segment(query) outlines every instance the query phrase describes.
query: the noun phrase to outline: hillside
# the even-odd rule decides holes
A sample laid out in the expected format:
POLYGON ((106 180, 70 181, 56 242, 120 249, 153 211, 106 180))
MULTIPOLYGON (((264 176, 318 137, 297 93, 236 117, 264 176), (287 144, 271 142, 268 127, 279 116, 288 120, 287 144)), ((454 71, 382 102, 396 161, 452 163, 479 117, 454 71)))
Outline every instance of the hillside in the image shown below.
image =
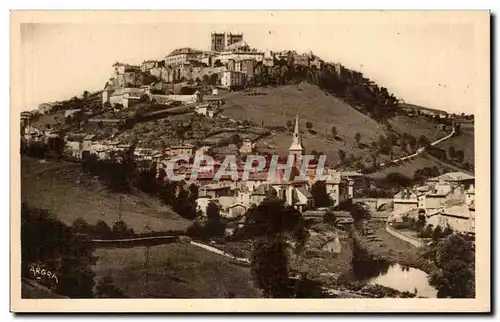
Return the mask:
MULTIPOLYGON (((267 127, 283 127, 282 131, 276 128, 271 136, 256 144, 259 150, 286 154, 292 139, 290 131, 286 130, 288 121, 293 121, 298 114, 306 153, 310 153, 314 150, 326 154, 329 161, 333 164, 339 163, 339 150, 343 150, 347 154, 352 154, 368 163, 374 151, 369 148, 374 142, 378 142, 379 136, 386 136, 387 132, 382 125, 333 95, 321 90, 318 86, 303 82, 299 84, 276 87, 266 87, 258 88, 254 93, 239 91, 225 94, 226 103, 223 107, 223 115, 236 120, 248 120, 267 127), (313 132, 309 131, 306 126, 307 122, 311 122, 313 132), (335 139, 331 133, 334 126, 338 135, 335 139), (360 144, 356 144, 356 133, 360 134, 360 144)), ((388 122, 394 131, 401 135, 408 133, 418 140, 422 135, 433 141, 445 136, 449 133, 450 128, 445 129, 441 128, 431 119, 424 117, 411 117, 403 115, 397 115, 388 122)), ((464 150, 465 162, 473 163, 474 157, 474 127, 470 125, 463 125, 462 135, 441 143, 439 147, 446 150, 451 146, 464 150)), ((385 168, 381 173, 395 171, 410 175, 418 168, 437 166, 441 171, 446 168, 446 164, 430 158, 419 157, 409 163, 396 167, 385 168)), ((393 158, 401 157, 409 154, 396 145, 393 145, 393 158)), ((378 162, 384 162, 390 159, 388 155, 378 154, 378 162)))
POLYGON ((424 117, 410 117, 403 115, 398 115, 389 121, 389 122, 395 131, 401 134, 404 133, 408 133, 418 138, 422 135, 426 136, 431 142, 445 136, 449 133, 450 129, 447 131, 440 130, 435 123, 424 117))
POLYGON ((96 224, 99 220, 103 220, 111 227, 118 220, 121 207, 122 218, 130 228, 134 229, 138 233, 149 229, 157 231, 176 230, 185 230, 189 225, 189 221, 181 217, 155 199, 139 194, 118 194, 108 192, 96 178, 92 178, 81 171, 81 165, 67 162, 53 161, 42 162, 36 159, 22 158, 21 165, 21 200, 34 207, 45 208, 56 215, 64 223, 71 225, 74 220, 81 217, 91 224, 96 224), (120 208, 120 197, 122 198, 120 208))
MULTIPOLYGON (((280 87, 259 88, 258 92, 262 95, 250 95, 246 92, 233 92, 225 95, 226 103, 223 107, 223 115, 236 120, 248 120, 260 125, 280 127, 287 127, 287 121, 294 121, 296 115, 299 115, 300 127, 303 134, 303 141, 307 154, 314 150, 327 154, 329 161, 338 162, 338 150, 341 149, 349 153, 362 154, 362 150, 355 147, 355 135, 358 131, 361 135, 361 142, 371 140, 383 134, 383 128, 372 119, 356 110, 336 97, 323 91, 317 86, 307 83, 301 83, 297 85, 287 85, 280 87), (311 122, 316 135, 309 133, 306 127, 306 122, 311 122), (334 140, 332 133, 332 127, 336 128, 337 133, 343 140, 334 140)), ((270 138, 270 144, 275 145, 278 153, 287 153, 290 144, 292 139, 290 134, 283 132, 277 133, 270 138)))

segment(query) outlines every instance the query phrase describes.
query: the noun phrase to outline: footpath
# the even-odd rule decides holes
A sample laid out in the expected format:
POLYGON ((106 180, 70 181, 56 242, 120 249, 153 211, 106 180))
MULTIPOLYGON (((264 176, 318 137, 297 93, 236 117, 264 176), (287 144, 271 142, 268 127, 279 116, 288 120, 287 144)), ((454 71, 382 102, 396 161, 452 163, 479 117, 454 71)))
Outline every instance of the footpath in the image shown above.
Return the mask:
MULTIPOLYGON (((419 148, 415 153, 408 155, 404 157, 395 159, 387 162, 388 163, 381 163, 380 165, 381 167, 388 166, 392 164, 396 164, 403 161, 416 157, 423 153, 426 149, 427 148, 419 148)), ((434 146, 442 142, 451 138, 455 133, 455 129, 453 128, 451 132, 447 135, 435 141, 429 145, 434 146)))

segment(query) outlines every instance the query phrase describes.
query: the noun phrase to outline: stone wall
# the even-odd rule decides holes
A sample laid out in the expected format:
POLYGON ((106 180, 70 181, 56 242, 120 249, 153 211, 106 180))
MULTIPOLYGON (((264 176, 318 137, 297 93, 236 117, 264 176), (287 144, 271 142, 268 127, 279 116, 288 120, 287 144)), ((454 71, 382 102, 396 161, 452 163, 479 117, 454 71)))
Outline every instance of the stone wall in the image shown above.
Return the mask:
POLYGON ((411 244, 416 247, 422 247, 424 244, 421 240, 410 237, 394 229, 388 225, 386 225, 386 231, 393 236, 398 238, 411 244))

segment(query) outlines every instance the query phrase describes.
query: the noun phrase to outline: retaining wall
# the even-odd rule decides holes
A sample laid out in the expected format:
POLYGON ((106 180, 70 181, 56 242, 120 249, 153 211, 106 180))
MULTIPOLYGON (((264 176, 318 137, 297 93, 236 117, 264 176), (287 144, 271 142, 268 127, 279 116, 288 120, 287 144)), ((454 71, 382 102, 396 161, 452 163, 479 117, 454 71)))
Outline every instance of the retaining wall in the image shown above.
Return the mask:
POLYGON ((422 247, 424 244, 421 240, 410 237, 394 229, 388 225, 386 225, 386 231, 390 234, 402 240, 407 242, 416 247, 422 247))

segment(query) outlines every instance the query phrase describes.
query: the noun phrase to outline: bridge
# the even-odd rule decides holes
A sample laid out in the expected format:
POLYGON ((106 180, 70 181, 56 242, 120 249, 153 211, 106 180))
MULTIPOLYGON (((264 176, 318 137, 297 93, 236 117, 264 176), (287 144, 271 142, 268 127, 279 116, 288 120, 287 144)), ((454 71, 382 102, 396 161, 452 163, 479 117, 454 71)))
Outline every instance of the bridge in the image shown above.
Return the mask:
POLYGON ((356 198, 352 200, 355 203, 360 204, 364 206, 370 211, 379 211, 382 207, 383 206, 391 204, 394 200, 391 198, 356 198))

